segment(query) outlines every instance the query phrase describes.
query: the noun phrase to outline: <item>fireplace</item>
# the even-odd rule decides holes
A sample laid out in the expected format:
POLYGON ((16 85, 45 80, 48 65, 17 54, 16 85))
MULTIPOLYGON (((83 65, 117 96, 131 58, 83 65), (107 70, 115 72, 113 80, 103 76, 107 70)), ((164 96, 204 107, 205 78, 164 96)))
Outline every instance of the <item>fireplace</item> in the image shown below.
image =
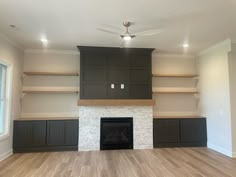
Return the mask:
POLYGON ((100 149, 103 150, 122 149, 133 149, 133 118, 129 117, 112 117, 106 118, 102 117, 101 119, 100 138, 100 149))

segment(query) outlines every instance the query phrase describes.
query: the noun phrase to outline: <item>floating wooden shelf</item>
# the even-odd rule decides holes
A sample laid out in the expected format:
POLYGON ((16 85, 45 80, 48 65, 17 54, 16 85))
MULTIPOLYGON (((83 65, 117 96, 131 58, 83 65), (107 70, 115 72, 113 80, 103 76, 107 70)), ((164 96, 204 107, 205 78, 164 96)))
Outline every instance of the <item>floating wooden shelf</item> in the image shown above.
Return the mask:
POLYGON ((152 74, 153 77, 180 77, 191 78, 198 77, 198 75, 196 74, 152 74))
POLYGON ((69 88, 65 87, 24 87, 22 91, 24 93, 79 93, 79 88, 73 87, 67 87, 69 88))
POLYGON ((75 120, 79 119, 78 115, 77 117, 21 117, 18 119, 17 120, 29 121, 34 120, 75 120))
POLYGON ((26 75, 40 75, 55 76, 79 76, 79 72, 38 72, 28 71, 23 73, 26 75))
POLYGON ((154 93, 162 93, 171 94, 169 93, 175 94, 179 93, 186 94, 195 94, 199 93, 196 88, 153 88, 152 91, 154 93))
POLYGON ((155 100, 149 99, 85 99, 87 100, 80 99, 82 100, 78 100, 78 105, 81 106, 151 106, 155 105, 155 100))
POLYGON ((194 115, 186 116, 188 115, 182 116, 172 116, 174 115, 170 116, 155 116, 154 114, 153 118, 156 119, 161 119, 174 118, 178 118, 176 119, 183 118, 205 118, 201 116, 192 116, 194 115))

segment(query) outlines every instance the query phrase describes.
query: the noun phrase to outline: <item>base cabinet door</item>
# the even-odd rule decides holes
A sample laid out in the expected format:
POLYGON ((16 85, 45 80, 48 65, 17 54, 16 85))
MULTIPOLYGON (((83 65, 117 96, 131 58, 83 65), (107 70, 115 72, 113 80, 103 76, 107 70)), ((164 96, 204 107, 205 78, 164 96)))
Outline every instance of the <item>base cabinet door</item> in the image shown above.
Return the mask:
POLYGON ((47 144, 50 146, 61 146, 65 144, 65 129, 64 127, 65 121, 61 120, 49 120, 51 121, 47 121, 47 144))
POLYGON ((13 147, 28 147, 45 146, 46 144, 46 121, 15 121, 14 124, 13 147))
POLYGON ((182 118, 168 119, 165 118, 161 119, 154 119, 153 130, 153 137, 154 147, 183 147, 206 146, 207 142, 206 120, 205 118, 182 118))
POLYGON ((167 145, 168 144, 170 146, 180 143, 180 137, 179 120, 175 120, 169 119, 170 120, 165 120, 159 119, 161 120, 154 120, 154 128, 153 132, 154 138, 154 147, 158 147, 163 145, 167 145))
POLYGON ((181 143, 185 143, 187 144, 189 143, 202 145, 206 145, 206 125, 206 119, 185 119, 181 120, 181 143))
POLYGON ((78 143, 78 121, 74 120, 51 120, 53 121, 48 121, 47 125, 48 129, 48 136, 47 134, 48 139, 47 144, 51 146, 68 146, 77 145, 78 143))
POLYGON ((37 121, 31 120, 33 121, 14 121, 14 129, 13 148, 14 152, 31 152, 52 151, 76 150, 78 150, 78 120, 41 120, 37 121))
POLYGON ((63 145, 73 146, 77 146, 78 144, 78 121, 76 120, 68 120, 66 121, 65 122, 65 139, 64 143, 66 143, 63 145))

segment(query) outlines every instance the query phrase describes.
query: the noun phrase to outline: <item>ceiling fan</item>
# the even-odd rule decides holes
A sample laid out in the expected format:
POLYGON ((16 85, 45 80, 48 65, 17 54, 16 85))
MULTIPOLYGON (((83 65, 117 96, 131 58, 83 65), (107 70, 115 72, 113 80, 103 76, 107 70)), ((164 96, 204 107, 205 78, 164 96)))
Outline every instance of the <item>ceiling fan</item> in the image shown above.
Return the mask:
POLYGON ((108 33, 116 35, 119 35, 122 39, 126 41, 131 40, 131 39, 136 37, 137 36, 149 36, 159 34, 161 31, 161 29, 148 30, 135 33, 130 33, 129 28, 129 27, 134 24, 130 22, 123 22, 123 26, 125 27, 125 32, 120 34, 120 33, 113 31, 105 29, 99 28, 97 28, 97 30, 108 33))

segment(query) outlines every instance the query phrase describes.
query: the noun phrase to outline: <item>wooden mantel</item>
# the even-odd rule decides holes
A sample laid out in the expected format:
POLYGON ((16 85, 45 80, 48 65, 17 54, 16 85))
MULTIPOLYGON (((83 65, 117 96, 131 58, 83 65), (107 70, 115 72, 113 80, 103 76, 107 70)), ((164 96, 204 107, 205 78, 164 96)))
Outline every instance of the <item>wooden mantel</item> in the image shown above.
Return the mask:
POLYGON ((149 99, 81 99, 79 100, 78 101, 78 106, 151 106, 155 105, 155 100, 149 99))

